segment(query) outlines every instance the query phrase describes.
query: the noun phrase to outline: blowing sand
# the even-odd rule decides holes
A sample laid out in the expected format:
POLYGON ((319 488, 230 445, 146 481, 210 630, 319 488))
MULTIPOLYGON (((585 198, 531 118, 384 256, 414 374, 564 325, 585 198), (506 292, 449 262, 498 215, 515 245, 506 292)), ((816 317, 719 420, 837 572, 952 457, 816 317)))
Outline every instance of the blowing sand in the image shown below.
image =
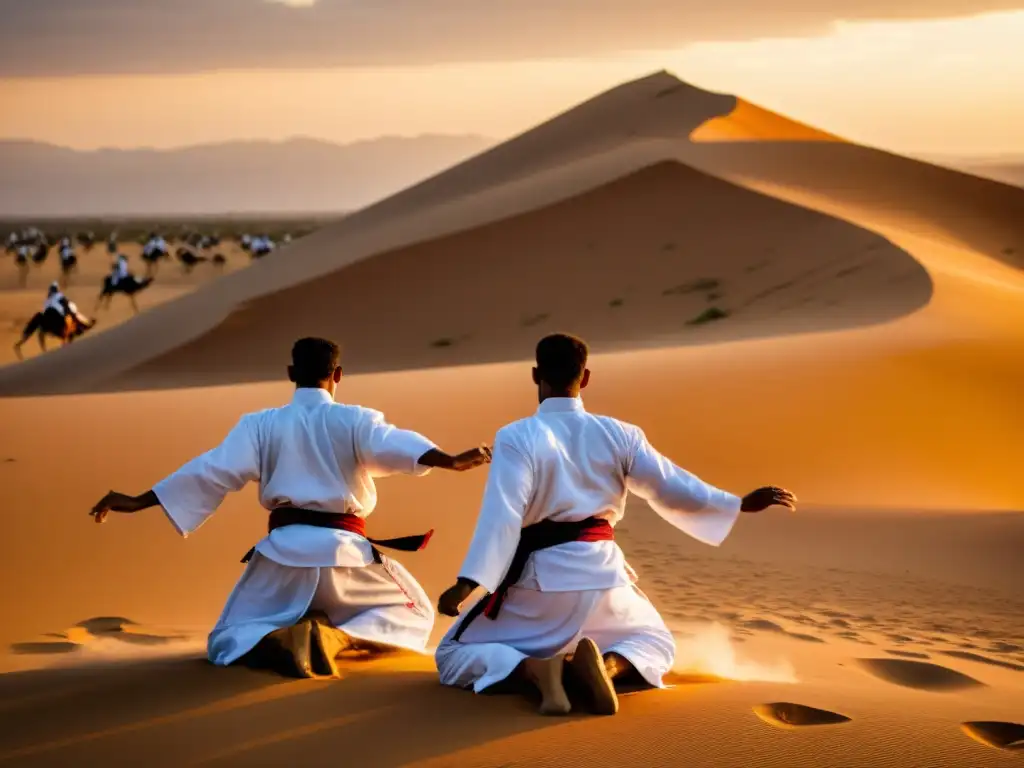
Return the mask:
MULTIPOLYGON (((1016 766, 1024 701, 1024 494, 1019 483, 1024 385, 1024 191, 846 143, 735 99, 694 89, 664 73, 612 90, 526 134, 288 247, 247 269, 209 283, 70 347, 0 370, 0 475, 6 492, 3 584, 0 764, 337 764, 398 765, 1016 766), (305 333, 327 333, 345 344, 347 372, 339 398, 375 407, 453 450, 491 439, 497 427, 535 408, 527 360, 537 337, 554 328, 582 333, 596 350, 587 407, 638 423, 666 454, 710 481, 739 492, 770 482, 791 487, 803 501, 799 512, 745 517, 720 550, 680 538, 642 505, 631 505, 618 539, 680 642, 673 689, 625 696, 616 718, 543 720, 518 698, 478 697, 438 686, 429 660, 414 657, 350 663, 341 682, 289 681, 241 669, 214 669, 199 660, 203 641, 265 520, 251 490, 232 498, 202 530, 183 542, 157 511, 94 526, 85 512, 108 487, 139 493, 192 455, 215 444, 243 412, 282 403, 290 394, 281 379, 290 341, 305 333)), ((429 550, 402 558, 435 597, 450 581, 467 544, 485 475, 384 480, 374 534, 401 534, 429 520, 438 530, 429 550)), ((0 311, 15 314, 19 297, 7 292, 0 311)))

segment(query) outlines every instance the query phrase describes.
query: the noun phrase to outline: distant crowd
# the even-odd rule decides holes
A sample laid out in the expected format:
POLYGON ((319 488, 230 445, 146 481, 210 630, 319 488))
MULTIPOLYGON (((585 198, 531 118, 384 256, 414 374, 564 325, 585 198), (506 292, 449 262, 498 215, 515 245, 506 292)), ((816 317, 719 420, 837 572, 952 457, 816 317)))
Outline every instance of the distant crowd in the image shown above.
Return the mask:
MULTIPOLYGON (((90 252, 98 240, 92 232, 62 233, 53 244, 45 232, 37 227, 30 226, 10 233, 6 241, 6 252, 13 255, 24 287, 31 268, 40 266, 46 262, 51 252, 55 251, 60 259, 61 278, 50 285, 41 310, 30 319, 15 347, 20 358, 22 344, 37 334, 41 348, 46 350, 46 336, 53 336, 63 344, 69 343, 95 325, 95 320, 90 320, 62 293, 79 264, 75 244, 90 252)), ((145 272, 144 277, 137 277, 131 270, 128 256, 120 250, 118 233, 111 230, 106 241, 106 249, 110 259, 110 272, 104 278, 94 311, 108 307, 115 294, 127 296, 135 313, 139 311, 135 296, 155 280, 161 262, 171 259, 171 248, 166 238, 157 231, 150 232, 141 242, 140 256, 145 272)), ((177 238, 180 243, 173 255, 187 275, 198 265, 208 263, 221 270, 227 263, 226 257, 216 249, 222 241, 219 235, 192 231, 177 238)), ((277 244, 268 234, 252 235, 245 233, 238 237, 239 246, 254 259, 263 257, 275 251, 277 244)), ((286 233, 280 241, 284 245, 292 240, 286 233)))

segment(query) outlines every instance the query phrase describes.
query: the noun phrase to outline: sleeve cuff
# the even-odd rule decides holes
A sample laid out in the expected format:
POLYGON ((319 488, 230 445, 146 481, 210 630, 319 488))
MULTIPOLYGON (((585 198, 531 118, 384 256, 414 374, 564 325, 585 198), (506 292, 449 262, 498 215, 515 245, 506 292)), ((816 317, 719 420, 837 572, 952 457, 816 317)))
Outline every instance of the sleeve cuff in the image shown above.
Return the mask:
POLYGON ((739 516, 742 499, 732 494, 718 489, 714 489, 708 504, 696 529, 695 537, 712 546, 720 546, 731 532, 739 516))
POLYGON ((500 582, 500 578, 497 578, 483 574, 475 573, 470 569, 464 569, 458 574, 458 578, 470 580, 475 582, 489 593, 494 593, 500 582))
POLYGON ((419 464, 419 460, 423 455, 432 450, 438 450, 438 448, 434 443, 427 439, 417 435, 418 440, 415 447, 414 456, 412 460, 412 466, 409 473, 414 476, 421 477, 430 473, 433 467, 419 464))
POLYGON ((153 486, 153 490, 167 519, 182 538, 186 538, 198 526, 189 524, 190 515, 173 503, 174 495, 170 487, 170 478, 166 478, 153 486))

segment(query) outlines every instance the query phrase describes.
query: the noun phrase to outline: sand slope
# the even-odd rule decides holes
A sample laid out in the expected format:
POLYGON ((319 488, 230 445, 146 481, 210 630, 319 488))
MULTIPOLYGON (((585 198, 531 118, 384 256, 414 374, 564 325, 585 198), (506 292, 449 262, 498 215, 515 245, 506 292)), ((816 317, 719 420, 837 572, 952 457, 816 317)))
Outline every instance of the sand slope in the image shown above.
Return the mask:
MULTIPOLYGON (((502 289, 501 271, 513 257, 527 273, 533 263, 543 263, 547 282, 589 263, 585 248, 653 239, 684 249, 692 279, 717 277, 723 238, 741 232, 750 238, 745 267, 756 267, 758 247, 770 257, 781 250, 813 270, 849 251, 832 234, 816 238, 812 216, 782 230, 772 230, 767 214, 754 226, 743 193, 717 198, 720 182, 704 177, 699 184, 693 175, 670 190, 643 171, 666 162, 681 162, 891 236, 890 230, 966 248, 972 262, 1018 263, 1024 191, 838 141, 779 141, 776 137, 802 134, 783 119, 759 109, 740 121, 763 141, 693 142, 687 138, 697 128, 738 108, 734 98, 703 92, 662 73, 610 91, 501 146, 296 243, 265 262, 106 336, 93 339, 36 364, 0 372, 0 391, 7 394, 155 385, 124 373, 161 356, 160 374, 171 368, 193 385, 267 376, 245 367, 222 372, 192 365, 191 350, 176 364, 174 356, 184 343, 215 333, 218 340, 199 341, 211 350, 228 337, 239 341, 255 331, 254 315, 276 328, 291 327, 275 320, 279 312, 299 310, 293 297, 322 289, 320 279, 343 270, 335 279, 364 298, 358 307, 389 305, 386 346, 350 321, 296 322, 303 327, 316 326, 375 345, 378 361, 352 360, 358 370, 433 365, 423 345, 469 333, 455 322, 437 323, 428 339, 416 338, 421 322, 409 323, 389 308, 424 307, 413 299, 427 279, 434 281, 432 295, 454 315, 459 307, 502 289), (446 236, 473 230, 480 236, 445 245, 471 248, 473 299, 446 273, 433 252, 417 258, 412 252, 380 278, 395 251, 446 236), (607 197, 661 199, 662 216, 690 216, 689 228, 671 227, 641 203, 636 214, 619 216, 614 230, 591 233, 594 211, 587 206, 602 188, 607 197), (532 211, 548 223, 541 210, 566 203, 565 228, 574 227, 580 237, 546 242, 535 234, 528 241, 520 217, 532 211), (343 269, 370 256, 379 264, 358 274, 343 269), (275 301, 291 286, 288 308, 275 301), (746 227, 730 227, 730 217, 743 218, 746 227)), ((791 299, 802 304, 796 312, 783 301, 775 308, 793 331, 792 315, 833 328, 836 322, 825 303, 839 294, 852 299, 868 292, 848 279, 845 285, 818 286, 791 299), (823 296, 822 306, 806 307, 818 294, 823 296)), ((680 344, 653 312, 651 322, 623 316, 604 323, 607 334, 595 327, 595 348, 615 349, 622 340, 657 339, 680 344)), ((439 361, 445 364, 519 358, 523 352, 506 344, 491 343, 487 354, 467 346, 439 361)), ((562 301, 564 314, 577 317, 586 301, 614 301, 622 290, 599 298, 583 291, 562 301)), ((519 308, 519 296, 502 296, 511 323, 514 312, 555 315, 551 307, 519 308)), ((752 276, 733 288, 748 295, 787 283, 786 277, 766 286, 752 276)), ((921 302, 921 282, 907 278, 905 312, 921 302)), ((272 371, 278 348, 268 344, 258 364, 272 371)), ((899 277, 898 259, 881 258, 884 274, 899 277)), ((858 263, 839 264, 830 282, 842 281, 858 263)), ((596 261, 603 271, 609 263, 626 261, 620 250, 596 261)), ((501 332, 496 318, 479 329, 483 333, 501 332)), ((733 321, 726 337, 750 334, 733 321)), ((634 269, 631 284, 648 280, 646 270, 634 269)), ((930 257, 925 250, 912 254, 928 268, 930 257)), ((1020 289, 1019 274, 1010 283, 1020 289)))

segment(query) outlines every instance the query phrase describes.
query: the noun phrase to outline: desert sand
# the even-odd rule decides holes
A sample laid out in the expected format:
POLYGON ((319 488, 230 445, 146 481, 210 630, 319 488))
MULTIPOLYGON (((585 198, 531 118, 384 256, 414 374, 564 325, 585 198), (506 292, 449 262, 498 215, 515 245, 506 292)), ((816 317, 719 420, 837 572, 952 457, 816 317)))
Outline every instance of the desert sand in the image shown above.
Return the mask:
MULTIPOLYGON (((398 765, 1016 766, 1024 712, 1024 494, 1017 479, 1024 428, 1024 190, 861 147, 731 97, 705 92, 660 73, 607 92, 488 152, 300 240, 246 269, 178 291, 136 318, 63 349, 0 369, 0 468, 6 487, 0 674, 0 764, 337 764, 398 765), (535 408, 528 361, 536 338, 553 329, 581 333, 594 347, 587 408, 636 422, 668 456, 710 481, 739 493, 769 482, 794 489, 802 508, 745 517, 720 550, 684 540, 641 504, 631 505, 619 537, 643 588, 664 613, 680 641, 675 688, 625 696, 617 718, 539 719, 526 701, 440 689, 429 659, 413 657, 350 663, 341 681, 289 681, 241 669, 217 670, 201 661, 203 641, 266 518, 250 490, 228 500, 214 520, 181 541, 157 511, 94 526, 85 512, 108 487, 139 493, 193 455, 214 445, 242 413, 286 401, 283 373, 290 341, 308 332, 330 335, 346 346, 341 399, 373 406, 453 450, 491 439, 497 427, 535 408)), ((402 558, 433 596, 448 585, 467 543, 486 474, 383 480, 373 533, 402 534, 429 521, 438 531, 428 550, 402 558)), ((19 293, 6 290, 0 312, 16 313, 19 293)))

